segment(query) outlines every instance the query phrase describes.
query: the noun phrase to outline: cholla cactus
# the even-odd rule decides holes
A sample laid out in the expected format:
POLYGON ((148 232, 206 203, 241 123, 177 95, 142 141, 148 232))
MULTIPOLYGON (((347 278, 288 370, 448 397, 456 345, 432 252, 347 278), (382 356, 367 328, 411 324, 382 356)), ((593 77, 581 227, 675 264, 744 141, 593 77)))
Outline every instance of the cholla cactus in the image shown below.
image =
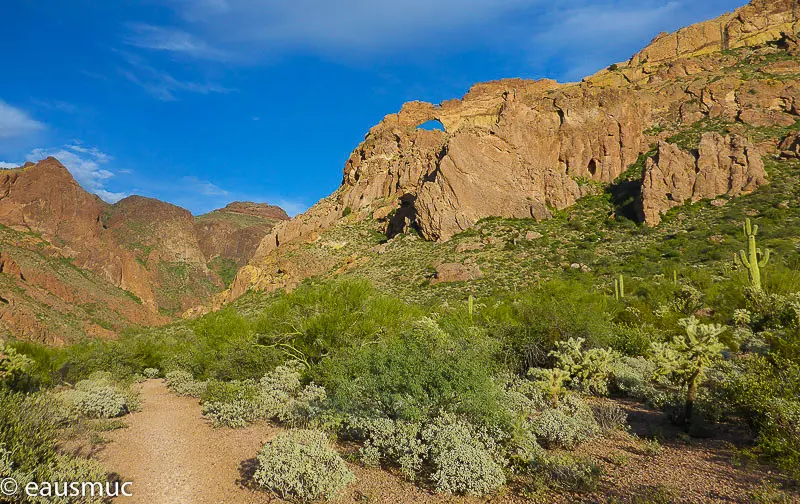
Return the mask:
POLYGON ((752 319, 752 315, 750 311, 746 309, 735 309, 733 313, 733 322, 738 326, 743 327, 749 325, 752 319))
POLYGON ((564 384, 568 381, 570 377, 569 373, 560 368, 546 369, 533 368, 529 372, 529 376, 540 384, 542 389, 551 399, 552 408, 557 408, 559 404, 559 398, 564 392, 564 384))
POLYGON ((606 394, 608 390, 608 381, 611 369, 611 364, 613 360, 613 352, 607 349, 594 348, 587 350, 583 350, 584 338, 572 338, 566 341, 556 342, 557 349, 549 353, 556 359, 558 368, 567 373, 568 378, 588 391, 597 394, 606 394))
POLYGON ((678 322, 685 330, 685 335, 677 336, 667 343, 653 343, 654 360, 657 365, 657 373, 668 377, 675 383, 686 387, 685 419, 687 423, 691 422, 693 406, 696 398, 698 387, 702 381, 708 368, 720 355, 725 346, 717 338, 728 328, 718 324, 701 324, 694 316, 682 319, 678 322))
POLYGON ((27 372, 33 362, 24 355, 20 354, 12 347, 7 345, 0 339, 0 386, 4 383, 12 383, 27 372))
POLYGON ((749 217, 743 225, 743 232, 748 241, 748 247, 747 251, 741 249, 738 255, 734 254, 734 262, 747 268, 750 281, 752 287, 757 290, 761 291, 761 273, 760 269, 766 266, 769 260, 770 254, 769 249, 762 253, 761 249, 757 248, 756 241, 756 236, 758 232, 758 225, 752 225, 749 217))

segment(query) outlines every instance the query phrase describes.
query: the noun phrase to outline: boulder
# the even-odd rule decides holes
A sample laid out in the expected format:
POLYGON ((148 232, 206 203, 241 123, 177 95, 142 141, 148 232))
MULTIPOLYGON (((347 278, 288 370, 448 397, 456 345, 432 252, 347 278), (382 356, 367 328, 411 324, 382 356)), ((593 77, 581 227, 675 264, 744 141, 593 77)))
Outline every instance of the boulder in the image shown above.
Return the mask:
POLYGON ((477 265, 467 265, 459 263, 444 263, 437 266, 435 274, 431 280, 431 284, 466 281, 474 280, 483 276, 483 273, 477 265))

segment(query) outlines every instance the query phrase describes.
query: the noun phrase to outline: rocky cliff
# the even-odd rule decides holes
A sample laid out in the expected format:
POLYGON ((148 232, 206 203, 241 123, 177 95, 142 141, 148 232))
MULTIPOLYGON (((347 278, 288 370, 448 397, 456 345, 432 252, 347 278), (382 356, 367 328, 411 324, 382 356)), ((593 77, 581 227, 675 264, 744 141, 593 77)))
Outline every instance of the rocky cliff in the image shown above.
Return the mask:
POLYGON ((381 220, 388 238, 413 228, 426 240, 443 241, 474 226, 479 220, 492 216, 543 219, 574 204, 579 199, 611 185, 631 167, 637 169, 639 212, 647 224, 657 224, 661 214, 681 202, 749 192, 767 181, 759 157, 775 149, 779 140, 764 130, 794 126, 800 114, 800 96, 797 34, 800 6, 797 0, 753 0, 750 4, 716 19, 656 37, 647 47, 628 60, 605 69, 579 83, 563 84, 548 80, 510 79, 474 85, 462 99, 433 104, 411 101, 373 127, 345 164, 341 188, 302 215, 278 225, 263 241, 249 265, 241 269, 230 290, 217 300, 217 304, 234 298, 250 288, 269 289, 295 286, 302 278, 324 272, 329 265, 315 252, 296 253, 303 244, 314 243, 324 231, 343 223, 367 219, 381 220), (704 137, 700 145, 678 146, 676 138, 689 129, 699 130, 711 123, 726 125, 725 136, 704 137), (417 127, 430 120, 439 120, 445 131, 424 130, 417 127), (642 156, 655 158, 640 166, 642 156))
POLYGON ((149 325, 167 322, 171 316, 203 302, 226 287, 232 278, 223 279, 215 261, 220 255, 236 265, 245 264, 252 256, 261 240, 278 220, 288 218, 281 209, 267 205, 236 203, 210 216, 247 215, 248 222, 227 218, 225 225, 214 225, 215 219, 195 218, 187 210, 153 199, 133 195, 111 206, 82 189, 66 168, 53 157, 15 169, 0 171, 0 290, 0 326, 13 335, 53 343, 60 343, 87 335, 112 336, 120 329, 131 324, 149 325))

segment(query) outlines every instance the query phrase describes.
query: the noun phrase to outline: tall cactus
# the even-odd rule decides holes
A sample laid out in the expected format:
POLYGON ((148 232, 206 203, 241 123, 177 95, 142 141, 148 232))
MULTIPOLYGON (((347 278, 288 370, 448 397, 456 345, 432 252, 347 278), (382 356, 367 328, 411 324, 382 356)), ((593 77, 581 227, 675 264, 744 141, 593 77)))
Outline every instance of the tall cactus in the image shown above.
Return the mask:
POLYGON ((769 249, 762 253, 761 249, 757 248, 756 241, 756 236, 758 232, 758 225, 751 225, 751 221, 748 217, 743 225, 743 232, 748 241, 748 251, 740 250, 738 255, 734 253, 734 261, 748 269, 748 273, 751 286, 757 290, 761 290, 761 273, 760 268, 764 268, 769 261, 770 253, 769 249))
POLYGON ((620 299, 625 297, 624 284, 624 278, 622 274, 620 274, 618 279, 614 280, 615 295, 615 299, 619 300, 620 299))

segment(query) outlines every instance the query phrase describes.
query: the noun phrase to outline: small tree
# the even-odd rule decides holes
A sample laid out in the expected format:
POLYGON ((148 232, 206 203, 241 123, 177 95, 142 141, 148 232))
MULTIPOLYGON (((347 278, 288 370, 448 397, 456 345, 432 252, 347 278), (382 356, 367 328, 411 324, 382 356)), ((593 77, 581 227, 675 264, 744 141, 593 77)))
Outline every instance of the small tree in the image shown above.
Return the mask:
POLYGON ((705 376, 707 370, 713 362, 719 358, 725 345, 720 342, 718 338, 727 328, 719 324, 701 324, 694 316, 678 321, 685 330, 685 335, 674 337, 669 343, 653 343, 654 360, 657 365, 657 373, 668 377, 675 383, 686 388, 685 421, 687 425, 691 422, 694 403, 696 399, 698 388, 705 376))

